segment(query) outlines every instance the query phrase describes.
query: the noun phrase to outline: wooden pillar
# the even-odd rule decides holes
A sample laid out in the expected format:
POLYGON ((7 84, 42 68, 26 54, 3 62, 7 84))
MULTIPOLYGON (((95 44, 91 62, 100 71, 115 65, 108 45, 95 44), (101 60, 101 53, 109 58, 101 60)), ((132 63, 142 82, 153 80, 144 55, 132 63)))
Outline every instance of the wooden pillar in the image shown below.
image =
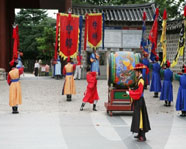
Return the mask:
POLYGON ((7 24, 6 15, 7 9, 6 4, 7 6, 6 0, 0 0, 0 68, 3 68, 7 70, 8 68, 6 64, 7 48, 8 48, 7 45, 8 45, 7 42, 8 35, 7 34, 7 24))
POLYGON ((65 0, 65 12, 67 13, 69 8, 72 8, 72 0, 65 0))
POLYGON ((0 68, 4 68, 7 72, 9 69, 9 61, 11 60, 12 50, 12 24, 14 21, 15 16, 14 12, 14 8, 8 5, 8 1, 6 0, 0 0, 0 68))

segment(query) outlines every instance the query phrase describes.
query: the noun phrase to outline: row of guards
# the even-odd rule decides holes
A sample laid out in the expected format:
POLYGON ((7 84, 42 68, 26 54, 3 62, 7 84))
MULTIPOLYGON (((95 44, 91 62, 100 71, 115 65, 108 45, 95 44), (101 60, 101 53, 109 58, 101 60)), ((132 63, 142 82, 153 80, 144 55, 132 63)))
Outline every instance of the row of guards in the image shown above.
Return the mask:
MULTIPOLYGON (((149 54, 148 47, 150 44, 150 43, 152 44, 151 48, 150 59, 152 62, 156 60, 154 59, 158 56, 156 50, 159 44, 160 46, 161 44, 161 49, 163 53, 163 57, 162 59, 161 66, 162 66, 166 63, 167 57, 167 50, 166 52, 167 46, 166 32, 167 26, 167 13, 165 8, 163 15, 162 28, 162 33, 160 39, 160 43, 157 42, 158 38, 158 26, 159 14, 159 10, 157 7, 154 16, 154 22, 149 34, 148 39, 147 39, 145 35, 146 31, 146 14, 144 11, 143 18, 142 35, 141 42, 141 46, 140 44, 143 53, 149 54)), ((186 25, 186 5, 184 8, 184 12, 183 17, 182 26, 180 31, 177 52, 173 61, 171 65, 171 67, 175 67, 177 64, 178 60, 180 56, 183 56, 183 65, 184 63, 184 57, 185 41, 186 29, 185 31, 186 25)))
MULTIPOLYGON (((56 40, 54 58, 56 61, 58 56, 59 55, 65 59, 69 57, 72 58, 76 58, 77 54, 81 55, 81 42, 82 34, 83 20, 83 16, 74 15, 69 12, 68 14, 60 13, 57 14, 56 27, 56 40)), ((84 50, 86 50, 87 46, 87 41, 88 39, 88 43, 91 48, 96 48, 102 44, 102 48, 104 48, 104 14, 100 13, 94 13, 90 14, 86 14, 85 19, 85 27, 84 46, 84 50)))

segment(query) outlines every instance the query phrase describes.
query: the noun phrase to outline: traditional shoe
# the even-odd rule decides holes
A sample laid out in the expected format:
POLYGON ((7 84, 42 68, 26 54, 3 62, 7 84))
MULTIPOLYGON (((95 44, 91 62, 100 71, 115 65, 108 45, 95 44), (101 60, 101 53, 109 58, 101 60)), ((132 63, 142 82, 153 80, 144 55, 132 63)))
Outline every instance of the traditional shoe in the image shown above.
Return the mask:
POLYGON ((16 107, 12 107, 12 111, 13 109, 12 114, 18 114, 19 112, 18 113, 18 108, 16 107))
POLYGON ((169 105, 165 104, 163 105, 167 107, 169 105))
POLYGON ((180 116, 183 117, 185 117, 186 115, 182 113, 180 116))
POLYGON ((71 98, 67 98, 68 103, 70 100, 71 102, 71 98))
POLYGON ((134 136, 134 138, 139 138, 140 137, 139 133, 138 135, 134 136))
POLYGON ((139 142, 143 142, 146 141, 146 138, 142 136, 140 136, 137 141, 139 142))
POLYGON ((83 107, 85 106, 85 103, 82 103, 80 110, 81 111, 83 111, 83 107))
POLYGON ((93 104, 93 111, 97 111, 96 106, 96 104, 93 104))

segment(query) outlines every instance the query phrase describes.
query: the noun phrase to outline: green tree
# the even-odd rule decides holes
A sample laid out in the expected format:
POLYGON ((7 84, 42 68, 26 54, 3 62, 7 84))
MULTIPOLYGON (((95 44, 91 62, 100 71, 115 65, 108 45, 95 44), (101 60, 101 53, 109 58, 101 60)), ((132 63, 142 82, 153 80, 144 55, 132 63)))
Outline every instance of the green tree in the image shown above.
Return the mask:
POLYGON ((44 28, 44 31, 41 37, 36 38, 37 44, 38 46, 37 47, 39 52, 39 56, 41 59, 45 59, 46 62, 47 59, 51 59, 54 52, 55 35, 55 28, 56 20, 52 18, 47 18, 45 21, 44 19, 42 23, 41 21, 41 26, 45 27, 44 28))
POLYGON ((37 59, 39 54, 39 52, 37 48, 38 44, 36 40, 36 38, 41 37, 44 31, 44 27, 41 25, 41 22, 47 18, 47 15, 45 10, 31 9, 21 9, 19 13, 16 16, 16 23, 18 24, 19 28, 20 47, 20 50, 22 50, 24 54, 24 59, 37 59))

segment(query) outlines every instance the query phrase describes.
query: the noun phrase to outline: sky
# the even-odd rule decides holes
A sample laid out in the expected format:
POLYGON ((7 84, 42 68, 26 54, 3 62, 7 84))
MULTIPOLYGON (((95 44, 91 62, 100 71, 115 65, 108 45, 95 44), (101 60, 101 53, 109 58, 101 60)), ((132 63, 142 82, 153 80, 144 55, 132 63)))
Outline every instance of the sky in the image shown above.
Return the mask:
MULTIPOLYGON (((56 13, 58 13, 58 10, 47 10, 48 17, 52 17, 52 18, 56 19, 56 13)), ((15 14, 17 14, 20 10, 21 9, 15 9, 15 14)))

